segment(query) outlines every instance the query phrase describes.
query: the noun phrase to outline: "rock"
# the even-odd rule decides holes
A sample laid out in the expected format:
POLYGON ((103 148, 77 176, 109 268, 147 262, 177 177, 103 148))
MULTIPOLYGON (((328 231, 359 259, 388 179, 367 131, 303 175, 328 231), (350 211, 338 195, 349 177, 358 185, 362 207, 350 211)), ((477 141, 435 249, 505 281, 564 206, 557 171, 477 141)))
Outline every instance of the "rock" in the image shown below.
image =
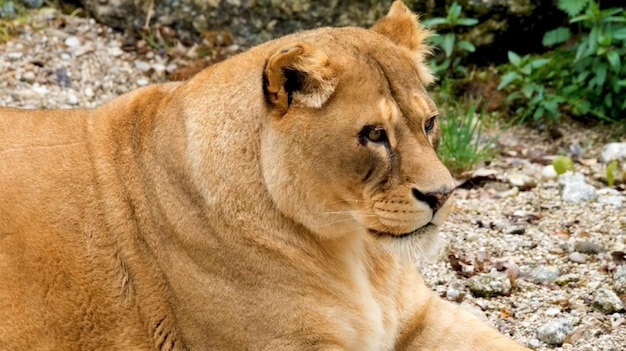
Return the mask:
POLYGON ((601 153, 601 161, 605 163, 609 163, 611 161, 615 160, 622 161, 626 161, 626 142, 616 142, 612 143, 609 143, 604 146, 601 153))
POLYGON ((16 18, 17 14, 14 4, 12 1, 2 1, 4 2, 0 2, 0 19, 2 18, 11 19, 16 18))
POLYGON ((553 282, 559 277, 561 273, 558 267, 554 266, 538 266, 532 270, 529 274, 533 282, 540 284, 542 283, 553 282))
POLYGON ((595 255, 605 251, 605 250, 601 245, 588 241, 576 241, 574 245, 574 250, 580 253, 589 254, 595 255))
POLYGON ((583 253, 577 252, 572 252, 568 257, 569 260, 573 262, 581 264, 586 262, 587 258, 587 255, 583 253))
POLYGON ((622 265, 617 269, 613 275, 613 288, 615 292, 619 295, 625 295, 626 293, 626 265, 622 265))
POLYGON ((451 301, 457 301, 457 302, 462 300, 464 294, 462 292, 463 288, 463 284, 462 283, 458 281, 453 281, 448 287, 446 291, 446 298, 451 301))
POLYGON ((75 36, 68 36, 64 41, 64 42, 66 46, 71 48, 76 47, 80 45, 80 40, 75 36))
POLYGON ((24 73, 21 78, 25 81, 31 83, 35 81, 36 77, 36 76, 32 71, 28 71, 24 73))
POLYGON ((513 186, 519 188, 519 190, 524 191, 531 189, 536 187, 536 183, 534 179, 526 174, 520 173, 512 173, 507 175, 506 180, 513 186))
POLYGON ((498 276, 490 274, 482 274, 470 278, 468 281, 468 287, 473 296, 478 297, 491 297, 509 295, 511 288, 511 284, 508 278, 504 276, 498 276))
POLYGON ((560 176, 559 183, 563 185, 562 192, 562 199, 567 202, 581 203, 593 200, 597 197, 596 189, 592 186, 586 183, 583 174, 574 174, 570 172, 567 172, 560 176))
POLYGON ((527 225, 515 225, 510 227, 505 230, 506 233, 509 234, 521 235, 525 233, 527 225))
POLYGON ((568 335, 573 329, 573 324, 571 320, 565 319, 558 319, 553 321, 547 322, 537 329, 537 338, 541 341, 549 345, 556 346, 561 346, 565 340, 568 335))
POLYGON ((604 188, 597 191, 598 198, 598 202, 601 203, 610 205, 620 210, 623 206, 624 196, 618 191, 614 189, 610 188, 604 188))
POLYGON ((554 283, 560 286, 564 286, 570 283, 576 282, 580 280, 580 278, 578 275, 570 273, 571 274, 565 274, 556 278, 554 281, 554 283))
POLYGON ((557 178, 558 176, 553 166, 552 165, 548 165, 543 168, 541 172, 541 178, 545 180, 552 180, 557 178))
POLYGON ((67 100, 67 104, 72 105, 78 105, 79 101, 76 95, 74 94, 69 94, 67 100))
POLYGON ((567 202, 581 203, 593 200, 597 197, 596 189, 592 186, 586 183, 583 175, 579 173, 565 172, 559 179, 559 183, 563 185, 562 192, 562 199, 567 202))
POLYGON ((592 307, 597 311, 607 314, 611 314, 622 311, 625 308, 618 296, 612 291, 604 288, 601 288, 596 291, 592 303, 592 307))

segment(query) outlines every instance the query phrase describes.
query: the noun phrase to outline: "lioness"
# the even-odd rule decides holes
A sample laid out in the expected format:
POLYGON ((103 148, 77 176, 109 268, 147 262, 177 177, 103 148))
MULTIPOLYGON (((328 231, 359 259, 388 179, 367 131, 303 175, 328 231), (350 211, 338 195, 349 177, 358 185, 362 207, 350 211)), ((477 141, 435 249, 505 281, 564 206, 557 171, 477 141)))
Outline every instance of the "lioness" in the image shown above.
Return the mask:
POLYGON ((186 82, 151 86, 126 94, 95 110, 26 111, 0 108, 0 349, 9 350, 526 350, 469 314, 435 296, 424 284, 410 257, 417 246, 428 246, 450 211, 453 179, 435 154, 439 137, 437 109, 424 87, 434 80, 424 64, 426 32, 401 2, 394 3, 388 15, 369 30, 357 28, 318 29, 276 39, 205 70, 186 82))

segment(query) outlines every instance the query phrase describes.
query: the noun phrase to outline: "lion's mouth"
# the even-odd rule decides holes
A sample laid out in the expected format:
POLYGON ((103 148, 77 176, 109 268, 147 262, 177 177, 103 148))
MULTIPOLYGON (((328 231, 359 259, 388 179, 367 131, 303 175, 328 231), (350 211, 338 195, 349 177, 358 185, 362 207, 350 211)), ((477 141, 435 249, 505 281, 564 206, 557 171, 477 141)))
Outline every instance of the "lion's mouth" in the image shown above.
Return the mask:
POLYGON ((390 238, 399 239, 419 235, 435 227, 435 224, 429 223, 413 231, 405 233, 394 234, 394 233, 378 231, 373 229, 368 229, 369 233, 379 238, 390 238))

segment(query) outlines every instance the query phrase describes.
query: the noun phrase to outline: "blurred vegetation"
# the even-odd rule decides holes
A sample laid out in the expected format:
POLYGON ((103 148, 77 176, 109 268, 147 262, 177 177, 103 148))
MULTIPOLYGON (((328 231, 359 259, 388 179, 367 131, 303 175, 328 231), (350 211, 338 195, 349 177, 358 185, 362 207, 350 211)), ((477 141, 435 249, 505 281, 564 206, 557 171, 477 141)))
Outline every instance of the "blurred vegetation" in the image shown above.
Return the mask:
MULTIPOLYGON (((485 142, 482 137, 486 103, 479 107, 465 87, 477 84, 489 85, 489 80, 497 80, 497 92, 504 96, 503 101, 495 107, 500 116, 508 116, 509 121, 550 126, 571 118, 593 123, 614 123, 623 131, 626 123, 626 11, 624 7, 603 8, 597 0, 559 0, 557 7, 569 16, 567 25, 558 27, 545 33, 542 42, 546 52, 535 54, 519 55, 511 50, 508 54, 509 62, 497 67, 486 68, 468 67, 463 59, 467 54, 476 52, 476 47, 467 39, 460 40, 459 27, 470 27, 478 24, 478 20, 463 17, 463 8, 455 2, 448 8, 447 16, 425 20, 424 24, 438 32, 431 42, 437 51, 431 64, 439 79, 435 94, 442 111, 442 130, 443 134, 442 157, 456 173, 473 168, 488 156, 493 140, 485 142)), ((485 103, 490 98, 489 89, 481 97, 485 103)))

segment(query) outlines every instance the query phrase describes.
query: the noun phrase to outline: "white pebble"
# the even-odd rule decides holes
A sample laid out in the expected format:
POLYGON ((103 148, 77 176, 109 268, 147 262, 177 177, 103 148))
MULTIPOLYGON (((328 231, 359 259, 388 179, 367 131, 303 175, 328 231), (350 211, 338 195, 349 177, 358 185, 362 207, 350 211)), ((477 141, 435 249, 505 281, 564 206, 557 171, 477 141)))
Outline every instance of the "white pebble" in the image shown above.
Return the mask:
POLYGON ((66 38, 64 42, 66 46, 71 47, 76 47, 80 45, 80 40, 75 36, 68 36, 70 37, 66 38))

